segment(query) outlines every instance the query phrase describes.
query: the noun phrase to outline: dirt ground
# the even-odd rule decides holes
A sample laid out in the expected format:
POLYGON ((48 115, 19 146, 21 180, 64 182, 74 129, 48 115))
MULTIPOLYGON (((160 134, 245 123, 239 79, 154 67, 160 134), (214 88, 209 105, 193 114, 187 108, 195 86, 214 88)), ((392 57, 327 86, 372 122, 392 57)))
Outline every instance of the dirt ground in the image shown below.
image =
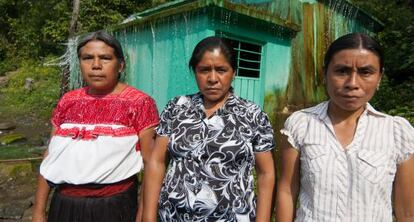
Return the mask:
MULTIPOLYGON (((26 160, 14 161, 0 160, 0 222, 27 222, 31 221, 31 207, 33 203, 36 186, 37 174, 40 160, 26 160)), ((27 138, 27 143, 34 146, 44 145, 49 136, 51 127, 48 120, 38 118, 35 114, 30 114, 17 116, 11 113, 7 113, 0 109, 0 122, 13 122, 16 126, 11 132, 21 133, 27 138)), ((2 130, 1 134, 5 134, 10 132, 2 130)))
POLYGON ((9 162, 1 161, 0 164, 0 222, 27 222, 31 221, 31 207, 33 203, 36 186, 37 170, 39 161, 27 161, 9 162))

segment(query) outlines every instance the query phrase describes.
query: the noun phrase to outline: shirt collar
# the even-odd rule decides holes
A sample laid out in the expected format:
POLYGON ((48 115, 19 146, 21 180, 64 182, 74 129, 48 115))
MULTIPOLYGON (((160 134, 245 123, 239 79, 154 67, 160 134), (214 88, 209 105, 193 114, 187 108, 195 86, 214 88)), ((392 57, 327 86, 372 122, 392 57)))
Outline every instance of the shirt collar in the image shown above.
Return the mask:
MULTIPOLYGON (((304 112, 311 113, 315 115, 320 119, 323 120, 327 118, 329 118, 328 115, 327 111, 328 109, 329 101, 325 101, 313 107, 308 108, 303 110, 304 112)), ((368 103, 366 105, 366 108, 362 114, 363 115, 367 114, 376 116, 380 117, 384 117, 387 115, 376 110, 368 103)))
MULTIPOLYGON (((222 107, 217 110, 218 113, 221 114, 234 114, 237 110, 235 109, 238 109, 239 100, 237 96, 232 92, 231 91, 227 99, 222 107)), ((192 98, 192 102, 197 109, 204 111, 204 107, 203 98, 202 94, 199 92, 196 95, 195 93, 193 97, 192 98)))

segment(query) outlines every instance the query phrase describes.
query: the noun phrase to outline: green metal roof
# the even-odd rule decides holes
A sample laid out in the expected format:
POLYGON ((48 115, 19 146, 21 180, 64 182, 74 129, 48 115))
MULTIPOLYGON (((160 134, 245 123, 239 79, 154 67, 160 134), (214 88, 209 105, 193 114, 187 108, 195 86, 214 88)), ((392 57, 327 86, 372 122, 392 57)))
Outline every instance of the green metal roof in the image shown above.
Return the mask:
POLYGON ((246 5, 239 3, 234 3, 230 1, 226 0, 178 0, 172 2, 166 3, 158 6, 135 14, 126 19, 125 21, 113 28, 116 29, 115 30, 138 24, 144 23, 155 19, 173 15, 196 10, 202 8, 214 6, 229 10, 237 13, 267 22, 290 29, 292 31, 297 32, 301 30, 300 25, 279 17, 271 13, 267 10, 262 9, 246 5))

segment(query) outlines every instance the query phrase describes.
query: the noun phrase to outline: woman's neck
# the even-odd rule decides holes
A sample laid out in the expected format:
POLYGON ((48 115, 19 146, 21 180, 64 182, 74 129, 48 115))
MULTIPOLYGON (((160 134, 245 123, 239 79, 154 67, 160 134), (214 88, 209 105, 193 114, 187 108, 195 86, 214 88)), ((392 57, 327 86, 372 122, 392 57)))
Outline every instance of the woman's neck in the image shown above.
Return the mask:
POLYGON ((361 115, 364 111, 365 110, 365 106, 363 106, 359 108, 356 110, 348 111, 350 110, 345 110, 339 107, 331 101, 330 101, 328 105, 328 109, 327 113, 333 124, 341 122, 354 122, 358 120, 361 115))
POLYGON ((339 143, 341 144, 342 148, 346 150, 349 144, 351 144, 354 138, 360 116, 364 112, 365 108, 364 106, 356 110, 352 111, 345 110, 337 106, 331 101, 328 106, 328 115, 331 121, 334 130, 335 136, 339 143))
POLYGON ((119 82, 118 81, 115 86, 109 89, 102 90, 100 89, 94 89, 90 87, 88 87, 88 94, 93 95, 112 95, 121 93, 126 87, 126 84, 119 82))
POLYGON ((228 92, 223 98, 217 101, 208 101, 204 99, 203 106, 204 104, 204 110, 207 117, 208 118, 217 110, 223 106, 227 100, 230 94, 230 92, 228 92))

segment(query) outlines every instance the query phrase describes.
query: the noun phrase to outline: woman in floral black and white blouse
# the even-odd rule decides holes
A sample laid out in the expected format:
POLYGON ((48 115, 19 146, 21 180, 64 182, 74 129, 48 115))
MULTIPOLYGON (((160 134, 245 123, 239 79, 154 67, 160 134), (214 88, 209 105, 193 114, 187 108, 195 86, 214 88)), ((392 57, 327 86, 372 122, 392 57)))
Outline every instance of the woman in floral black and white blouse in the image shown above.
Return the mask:
POLYGON ((270 221, 271 207, 275 178, 272 151, 274 147, 273 130, 266 114, 256 105, 235 95, 231 86, 237 67, 233 50, 223 39, 216 37, 208 37, 199 42, 195 48, 189 62, 189 66, 195 74, 196 80, 199 90, 197 94, 176 97, 168 103, 161 115, 160 125, 158 126, 156 144, 145 172, 144 221, 156 221, 158 208, 158 218, 163 221, 270 221), (255 193, 253 171, 255 167, 257 174, 257 200, 255 193), (165 167, 165 162, 169 158, 168 168, 165 167))

